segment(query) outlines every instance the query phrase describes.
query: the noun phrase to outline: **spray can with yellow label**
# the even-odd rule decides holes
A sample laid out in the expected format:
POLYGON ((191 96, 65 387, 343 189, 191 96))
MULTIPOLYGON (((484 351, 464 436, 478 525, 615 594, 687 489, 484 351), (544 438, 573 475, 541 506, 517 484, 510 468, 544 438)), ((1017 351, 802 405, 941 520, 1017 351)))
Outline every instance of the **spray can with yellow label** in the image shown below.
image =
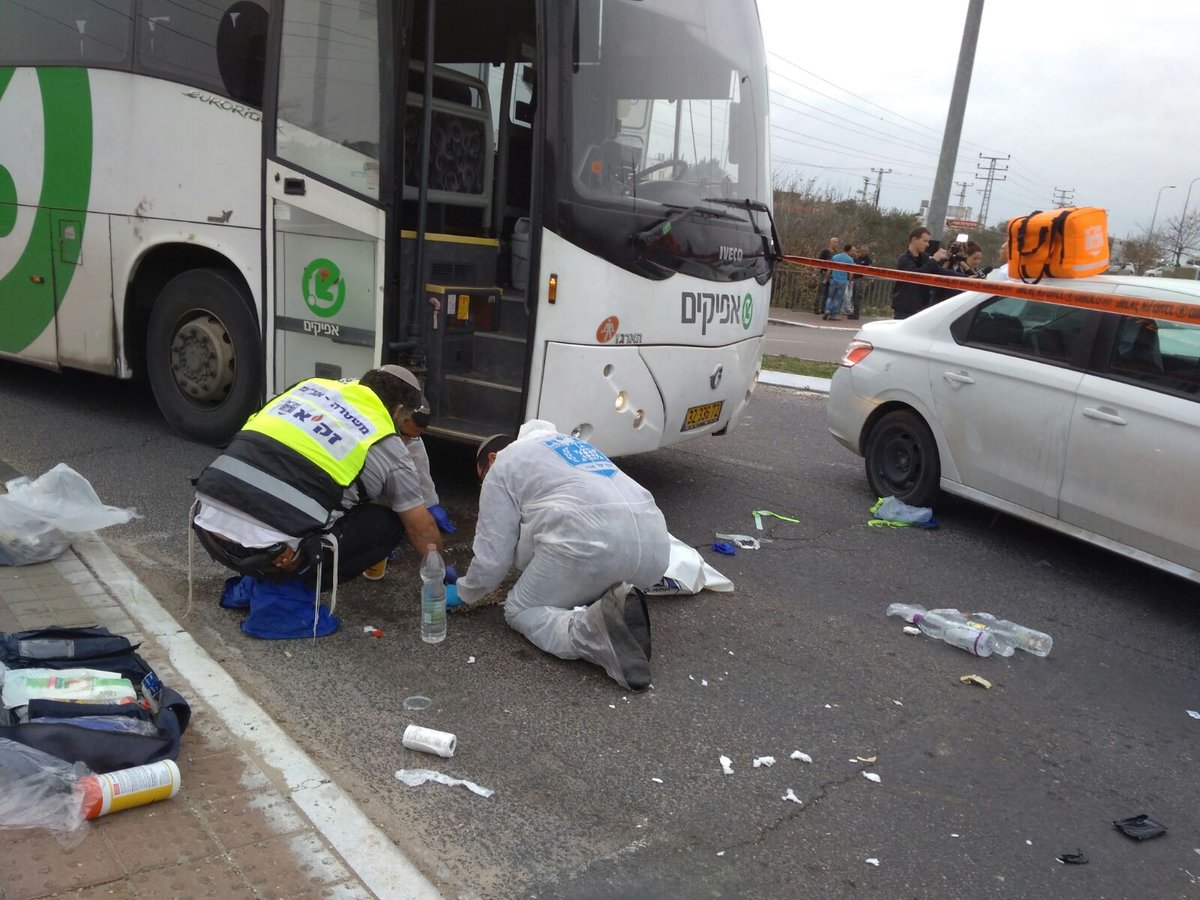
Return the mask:
POLYGON ((177 794, 181 783, 181 776, 176 763, 170 760, 163 761, 104 774, 91 774, 79 779, 83 790, 83 810, 85 819, 93 819, 114 812, 171 798, 177 794))

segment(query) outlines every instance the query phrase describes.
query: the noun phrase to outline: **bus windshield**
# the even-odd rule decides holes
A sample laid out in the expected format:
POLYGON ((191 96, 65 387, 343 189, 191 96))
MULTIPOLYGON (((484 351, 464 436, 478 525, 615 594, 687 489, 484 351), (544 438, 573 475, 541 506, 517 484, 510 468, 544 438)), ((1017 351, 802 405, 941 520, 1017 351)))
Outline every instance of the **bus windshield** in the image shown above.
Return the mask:
POLYGON ((570 117, 563 130, 567 143, 562 158, 571 162, 559 181, 573 208, 562 223, 565 237, 593 249, 607 243, 606 257, 652 277, 664 277, 677 270, 721 281, 763 276, 769 267, 761 239, 745 210, 731 215, 729 206, 703 202, 710 198, 770 202, 768 159, 766 67, 754 0, 579 0, 563 21, 562 62, 570 117), (713 215, 691 215, 681 220, 674 239, 640 247, 619 248, 616 244, 679 209, 712 208, 713 215))

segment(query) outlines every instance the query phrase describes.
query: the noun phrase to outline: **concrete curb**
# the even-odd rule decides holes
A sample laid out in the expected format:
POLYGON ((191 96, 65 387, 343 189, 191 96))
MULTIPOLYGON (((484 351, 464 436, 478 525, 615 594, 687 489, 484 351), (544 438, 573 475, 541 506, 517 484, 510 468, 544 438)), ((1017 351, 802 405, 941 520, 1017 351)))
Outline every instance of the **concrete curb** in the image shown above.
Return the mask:
POLYGON ((768 318, 768 324, 782 325, 805 328, 815 330, 827 330, 851 332, 858 332, 859 326, 848 327, 844 326, 820 325, 777 318, 768 318))
POLYGON ((91 533, 74 541, 74 552, 121 604, 145 635, 151 636, 165 649, 173 666, 193 690, 206 701, 228 730, 252 748, 266 764, 278 770, 287 781, 289 797, 344 860, 350 869, 378 898, 438 898, 442 896, 434 886, 308 755, 295 743, 158 602, 99 536, 91 533))
POLYGON ((788 387, 827 395, 830 390, 831 379, 803 376, 782 372, 763 370, 759 376, 759 383, 788 387))

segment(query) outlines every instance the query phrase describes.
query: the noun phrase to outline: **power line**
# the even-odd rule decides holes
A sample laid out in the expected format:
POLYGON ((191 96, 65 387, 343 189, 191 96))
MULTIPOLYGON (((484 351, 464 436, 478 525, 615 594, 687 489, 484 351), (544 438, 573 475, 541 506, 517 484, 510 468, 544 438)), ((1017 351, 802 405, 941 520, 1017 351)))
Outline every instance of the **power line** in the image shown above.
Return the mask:
POLYGON ((1054 190, 1054 200, 1056 208, 1062 208, 1072 205, 1075 188, 1060 189, 1056 187, 1054 190))
POLYGON ((874 206, 877 210, 879 206, 882 178, 883 174, 889 174, 893 171, 890 169, 880 169, 872 168, 871 171, 877 174, 874 198, 874 206))

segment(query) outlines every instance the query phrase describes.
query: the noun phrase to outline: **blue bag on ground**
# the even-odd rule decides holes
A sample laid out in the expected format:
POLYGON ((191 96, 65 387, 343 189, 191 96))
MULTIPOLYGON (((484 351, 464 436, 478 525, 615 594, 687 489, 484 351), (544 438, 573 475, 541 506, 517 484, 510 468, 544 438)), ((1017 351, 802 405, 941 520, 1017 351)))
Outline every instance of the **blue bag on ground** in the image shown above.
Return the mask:
MULTIPOLYGON (((241 630, 248 635, 262 639, 288 639, 313 637, 314 590, 298 579, 282 582, 269 582, 247 576, 227 581, 221 600, 221 606, 237 608, 249 607, 250 613, 241 625, 241 630)), ((336 631, 341 622, 321 604, 318 615, 315 636, 323 636, 336 631)))

